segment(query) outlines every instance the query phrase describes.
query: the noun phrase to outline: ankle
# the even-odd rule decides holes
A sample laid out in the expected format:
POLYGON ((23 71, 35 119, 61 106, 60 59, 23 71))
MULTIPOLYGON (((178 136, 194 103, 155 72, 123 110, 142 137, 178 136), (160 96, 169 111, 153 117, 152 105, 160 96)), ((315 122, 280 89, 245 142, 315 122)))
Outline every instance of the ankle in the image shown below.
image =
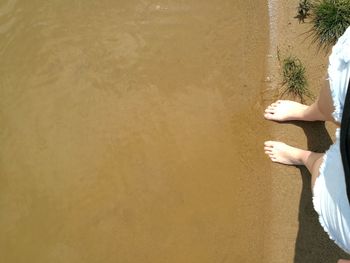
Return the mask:
POLYGON ((304 165, 306 165, 307 164, 311 154, 313 153, 311 151, 299 149, 298 159, 300 162, 301 163, 304 165))

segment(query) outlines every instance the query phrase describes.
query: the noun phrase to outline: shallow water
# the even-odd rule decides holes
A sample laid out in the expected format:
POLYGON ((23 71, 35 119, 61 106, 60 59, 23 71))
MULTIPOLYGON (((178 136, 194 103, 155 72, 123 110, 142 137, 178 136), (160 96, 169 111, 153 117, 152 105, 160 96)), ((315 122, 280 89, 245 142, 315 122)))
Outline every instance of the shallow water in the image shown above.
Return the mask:
POLYGON ((85 1, 79 0, 27 1, 1 0, 0 5, 0 210, 0 253, 4 262, 249 262, 248 257, 263 258, 263 236, 268 197, 268 180, 266 164, 260 145, 266 137, 261 115, 261 93, 264 84, 265 58, 268 40, 267 5, 261 0, 175 1, 171 0, 85 1))

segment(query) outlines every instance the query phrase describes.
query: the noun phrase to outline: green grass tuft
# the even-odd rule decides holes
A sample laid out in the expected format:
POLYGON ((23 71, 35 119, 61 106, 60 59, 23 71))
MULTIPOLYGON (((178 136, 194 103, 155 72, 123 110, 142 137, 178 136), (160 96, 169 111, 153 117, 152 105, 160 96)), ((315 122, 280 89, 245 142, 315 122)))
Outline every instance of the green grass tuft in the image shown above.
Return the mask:
POLYGON ((313 25, 311 31, 313 38, 314 42, 319 42, 319 47, 328 48, 335 44, 338 39, 345 31, 350 25, 350 0, 317 0, 312 3, 311 8, 311 22, 313 25))
POLYGON ((297 10, 297 15, 294 17, 297 18, 299 21, 299 23, 304 23, 306 18, 307 19, 310 16, 311 4, 310 0, 299 0, 299 4, 297 10))
POLYGON ((282 95, 288 93, 298 97, 303 101, 305 96, 313 99, 313 96, 309 90, 307 81, 306 76, 306 70, 304 66, 299 59, 293 56, 290 56, 283 59, 282 64, 282 75, 283 79, 282 86, 285 86, 285 90, 284 90, 282 95))

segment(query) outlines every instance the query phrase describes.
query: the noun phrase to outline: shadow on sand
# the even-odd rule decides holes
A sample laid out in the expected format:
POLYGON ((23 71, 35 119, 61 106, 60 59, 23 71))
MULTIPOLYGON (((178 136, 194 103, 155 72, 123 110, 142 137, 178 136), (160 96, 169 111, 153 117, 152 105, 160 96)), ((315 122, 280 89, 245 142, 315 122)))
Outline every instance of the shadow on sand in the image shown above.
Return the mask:
MULTIPOLYGON (((349 258, 349 256, 339 248, 335 244, 324 231, 319 223, 317 213, 314 211, 312 202, 311 181, 311 176, 305 167, 299 167, 302 179, 302 190, 299 207, 299 214, 298 218, 299 222, 299 228, 296 241, 294 263, 336 263, 339 258, 349 258)), ((325 152, 333 142, 325 127, 325 122, 319 122, 309 123, 301 122, 296 122, 295 124, 303 129, 307 137, 308 149, 317 152, 325 152)))

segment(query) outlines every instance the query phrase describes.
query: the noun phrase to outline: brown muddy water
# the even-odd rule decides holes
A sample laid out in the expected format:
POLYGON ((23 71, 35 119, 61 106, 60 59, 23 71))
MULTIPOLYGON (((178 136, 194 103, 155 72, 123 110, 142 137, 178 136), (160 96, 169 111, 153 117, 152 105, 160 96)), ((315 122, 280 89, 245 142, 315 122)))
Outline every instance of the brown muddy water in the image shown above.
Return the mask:
POLYGON ((266 1, 248 0, 185 1, 165 0, 91 1, 75 0, 31 1, 1 0, 0 5, 0 246, 1 262, 85 262, 123 263, 150 262, 253 262, 247 257, 262 258, 264 249, 263 235, 268 207, 268 175, 266 161, 261 148, 266 132, 261 116, 261 102, 268 37, 266 1))

